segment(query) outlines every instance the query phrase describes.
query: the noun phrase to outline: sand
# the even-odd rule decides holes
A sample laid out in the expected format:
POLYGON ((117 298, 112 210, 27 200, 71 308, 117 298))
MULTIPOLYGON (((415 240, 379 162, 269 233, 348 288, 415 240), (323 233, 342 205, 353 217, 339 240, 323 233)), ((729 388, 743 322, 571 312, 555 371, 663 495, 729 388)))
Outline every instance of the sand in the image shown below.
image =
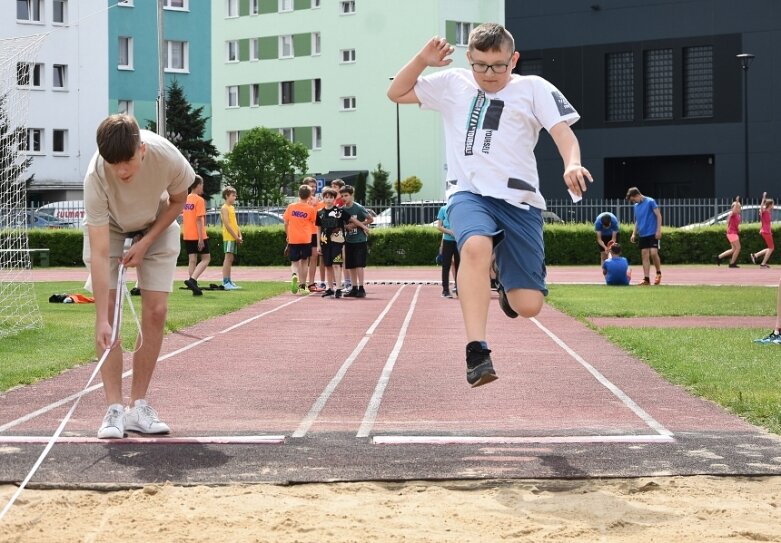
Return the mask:
MULTIPOLYGON (((781 477, 738 478, 701 476, 595 480, 465 481, 386 483, 363 482, 285 486, 267 485, 201 486, 149 485, 141 489, 103 491, 26 489, 0 524, 0 542, 91 542, 139 541, 162 542, 346 542, 389 541, 404 542, 541 541, 658 542, 781 541, 781 477)), ((4 506, 16 487, 0 485, 0 498, 4 506)))

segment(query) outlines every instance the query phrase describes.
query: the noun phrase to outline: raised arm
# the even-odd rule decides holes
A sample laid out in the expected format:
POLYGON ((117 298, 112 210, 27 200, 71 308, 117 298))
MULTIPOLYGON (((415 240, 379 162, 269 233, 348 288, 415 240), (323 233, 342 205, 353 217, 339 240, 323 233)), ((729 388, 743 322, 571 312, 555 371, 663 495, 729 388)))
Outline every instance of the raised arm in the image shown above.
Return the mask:
POLYGON ((394 77, 386 93, 390 100, 396 103, 421 103, 414 91, 414 87, 418 79, 426 67, 443 67, 449 65, 452 61, 448 56, 452 54, 455 49, 443 38, 433 37, 394 77))

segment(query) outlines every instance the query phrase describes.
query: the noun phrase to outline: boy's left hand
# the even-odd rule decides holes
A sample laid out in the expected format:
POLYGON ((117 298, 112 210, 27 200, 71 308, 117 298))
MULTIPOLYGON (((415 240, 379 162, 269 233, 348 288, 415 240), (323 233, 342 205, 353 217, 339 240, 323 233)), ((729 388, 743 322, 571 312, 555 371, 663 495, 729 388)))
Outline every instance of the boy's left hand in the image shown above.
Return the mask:
POLYGON ((570 191, 579 196, 587 190, 587 186, 586 179, 590 183, 594 181, 589 171, 584 167, 579 164, 573 164, 566 168, 563 176, 567 187, 570 191))

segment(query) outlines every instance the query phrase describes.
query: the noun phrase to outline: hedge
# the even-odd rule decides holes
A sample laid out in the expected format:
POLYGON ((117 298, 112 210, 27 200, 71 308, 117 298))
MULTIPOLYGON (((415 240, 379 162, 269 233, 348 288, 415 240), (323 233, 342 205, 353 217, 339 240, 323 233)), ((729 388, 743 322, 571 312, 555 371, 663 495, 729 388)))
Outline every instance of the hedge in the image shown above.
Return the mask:
MULTIPOLYGON (((373 266, 394 265, 433 265, 440 241, 440 233, 432 226, 404 226, 395 228, 373 229, 369 238, 369 264, 373 266)), ((660 252, 664 264, 695 264, 712 263, 715 255, 729 248, 724 227, 716 226, 691 230, 668 227, 663 228, 660 252)), ((598 262, 595 232, 592 225, 584 224, 545 225, 546 262, 550 265, 580 265, 598 262)), ((267 266, 288 264, 283 254, 285 243, 283 226, 243 227, 244 242, 240 247, 237 265, 267 266)), ((30 248, 50 248, 50 266, 82 266, 82 231, 75 229, 50 230, 32 229, 28 232, 30 248)), ((758 232, 759 224, 752 224, 741 228, 742 262, 749 262, 748 252, 756 252, 766 247, 758 232)), ((629 242, 632 226, 622 226, 618 239, 624 250, 624 255, 633 263, 640 263, 639 248, 629 242)), ((223 259, 221 228, 207 227, 213 265, 220 265, 223 259)), ((183 245, 178 264, 187 264, 187 257, 183 245)), ((775 233, 777 243, 781 243, 781 238, 775 233)))

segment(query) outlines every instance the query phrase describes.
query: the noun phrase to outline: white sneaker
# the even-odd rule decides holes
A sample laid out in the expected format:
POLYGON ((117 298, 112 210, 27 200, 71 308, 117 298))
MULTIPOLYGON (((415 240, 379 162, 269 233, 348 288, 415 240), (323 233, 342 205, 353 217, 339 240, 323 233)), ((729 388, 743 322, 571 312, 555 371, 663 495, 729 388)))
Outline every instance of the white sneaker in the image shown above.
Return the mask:
POLYGON ((124 410, 122 404, 111 404, 108 408, 97 434, 98 439, 118 439, 124 437, 124 430, 125 426, 124 421, 124 410))
POLYGON ((169 426, 160 420, 155 410, 147 404, 146 400, 140 399, 135 401, 135 406, 128 409, 125 413, 125 429, 128 430, 146 434, 165 434, 170 432, 169 426))
POLYGON ((231 282, 228 282, 223 284, 223 289, 226 290, 236 290, 240 288, 231 282))

